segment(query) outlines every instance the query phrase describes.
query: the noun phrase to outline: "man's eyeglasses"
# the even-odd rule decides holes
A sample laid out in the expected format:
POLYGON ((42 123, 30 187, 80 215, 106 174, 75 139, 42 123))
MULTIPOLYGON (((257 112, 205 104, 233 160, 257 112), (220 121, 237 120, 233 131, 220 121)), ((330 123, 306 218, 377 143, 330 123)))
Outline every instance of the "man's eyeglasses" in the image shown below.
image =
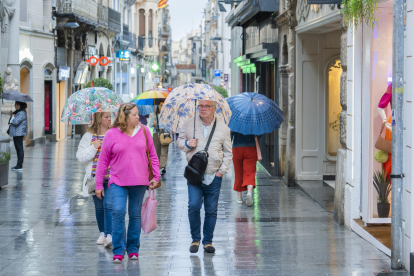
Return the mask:
POLYGON ((211 105, 199 105, 199 108, 202 109, 208 109, 212 107, 211 105))

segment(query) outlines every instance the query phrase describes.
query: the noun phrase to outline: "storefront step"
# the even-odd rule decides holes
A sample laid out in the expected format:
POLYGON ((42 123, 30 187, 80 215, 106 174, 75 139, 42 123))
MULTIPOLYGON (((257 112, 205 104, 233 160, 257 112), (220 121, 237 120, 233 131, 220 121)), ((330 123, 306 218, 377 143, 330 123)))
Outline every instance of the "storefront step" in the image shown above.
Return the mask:
POLYGON ((330 185, 326 184, 324 181, 320 180, 321 181, 317 181, 297 180, 296 185, 307 195, 329 212, 333 213, 335 189, 330 185))
POLYGON ((351 225, 351 229, 360 236, 367 241, 389 256, 391 256, 391 225, 373 225, 365 226, 363 221, 360 219, 354 219, 351 225))

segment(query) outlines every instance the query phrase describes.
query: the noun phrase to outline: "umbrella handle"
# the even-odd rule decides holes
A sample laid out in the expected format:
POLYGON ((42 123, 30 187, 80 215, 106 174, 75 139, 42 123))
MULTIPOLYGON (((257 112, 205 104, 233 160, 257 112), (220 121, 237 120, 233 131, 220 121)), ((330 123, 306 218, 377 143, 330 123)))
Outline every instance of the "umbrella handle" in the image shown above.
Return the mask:
POLYGON ((194 128, 193 139, 195 139, 195 132, 196 118, 196 101, 197 101, 195 98, 194 102, 195 100, 195 107, 194 122, 194 128))

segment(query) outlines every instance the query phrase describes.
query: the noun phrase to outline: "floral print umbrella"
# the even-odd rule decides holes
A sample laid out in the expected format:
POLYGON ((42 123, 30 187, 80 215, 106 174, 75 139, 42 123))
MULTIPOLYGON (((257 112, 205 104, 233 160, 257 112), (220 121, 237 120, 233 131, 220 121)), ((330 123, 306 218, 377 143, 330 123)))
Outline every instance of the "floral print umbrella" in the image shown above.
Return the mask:
POLYGON ((192 83, 190 83, 185 85, 178 87, 171 92, 165 101, 160 114, 160 129, 168 130, 175 133, 179 133, 181 130, 185 120, 194 116, 198 108, 195 103, 195 101, 204 100, 216 101, 217 105, 216 116, 219 121, 223 121, 228 124, 232 114, 229 106, 225 98, 209 85, 192 83))
POLYGON ((106 88, 100 87, 91 87, 79 91, 71 95, 66 102, 62 112, 61 121, 70 124, 91 124, 92 120, 93 114, 99 112, 116 112, 121 104, 123 103, 120 97, 119 97, 112 91, 106 88))

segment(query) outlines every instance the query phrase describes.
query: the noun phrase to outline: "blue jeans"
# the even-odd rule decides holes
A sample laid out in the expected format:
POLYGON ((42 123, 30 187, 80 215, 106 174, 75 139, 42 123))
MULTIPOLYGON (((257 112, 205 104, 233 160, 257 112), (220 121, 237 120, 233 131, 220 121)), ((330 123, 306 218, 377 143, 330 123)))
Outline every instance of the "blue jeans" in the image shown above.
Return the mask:
POLYGON ((112 198, 110 189, 108 189, 108 182, 106 179, 103 184, 104 188, 104 193, 105 195, 102 200, 100 199, 95 195, 93 195, 93 198, 95 206, 96 219, 98 224, 98 227, 100 232, 104 232, 106 237, 108 234, 112 234, 112 214, 113 200, 112 198))
POLYGON ((110 188, 111 190, 113 201, 113 211, 112 215, 113 219, 113 251, 114 255, 124 255, 126 250, 129 253, 138 253, 140 245, 141 221, 141 210, 144 196, 147 186, 119 186, 113 183, 110 188), (128 232, 126 236, 125 218, 127 201, 128 201, 128 209, 129 219, 128 232))
POLYGON ((204 203, 205 215, 203 231, 203 239, 202 243, 205 245, 206 244, 212 243, 213 238, 213 234, 215 227, 217 219, 217 215, 218 203, 222 180, 222 178, 215 176, 214 180, 210 185, 206 185, 201 183, 199 186, 195 186, 188 183, 188 193, 189 199, 188 210, 188 214, 190 225, 192 240, 195 241, 201 241, 201 232, 200 234, 201 224, 200 209, 201 209, 204 196, 204 203))

